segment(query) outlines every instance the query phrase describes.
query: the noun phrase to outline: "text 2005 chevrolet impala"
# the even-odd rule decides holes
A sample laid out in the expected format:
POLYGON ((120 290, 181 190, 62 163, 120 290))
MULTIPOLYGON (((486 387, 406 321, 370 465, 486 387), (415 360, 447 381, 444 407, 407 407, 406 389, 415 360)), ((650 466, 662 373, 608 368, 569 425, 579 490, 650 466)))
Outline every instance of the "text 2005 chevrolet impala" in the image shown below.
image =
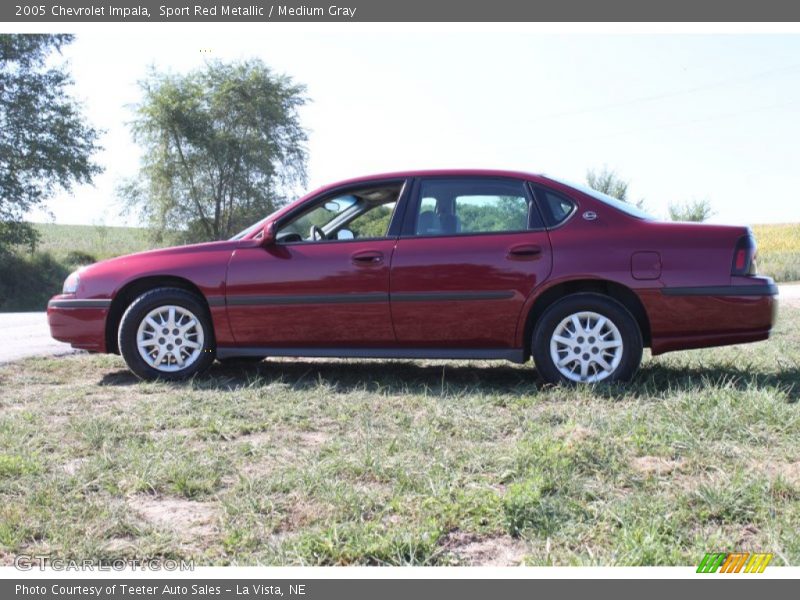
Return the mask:
POLYGON ((765 340, 774 321, 777 289, 770 278, 755 276, 755 240, 746 227, 655 222, 635 208, 604 195, 539 175, 507 171, 450 170, 396 173, 355 179, 324 187, 275 212, 230 240, 151 251, 99 262, 70 275, 61 294, 49 301, 48 316, 53 337, 89 351, 121 353, 132 371, 142 378, 182 379, 205 369, 216 358, 286 356, 527 360, 532 356, 539 374, 548 382, 594 382, 627 380, 635 373, 645 346, 657 355, 668 351, 765 340))

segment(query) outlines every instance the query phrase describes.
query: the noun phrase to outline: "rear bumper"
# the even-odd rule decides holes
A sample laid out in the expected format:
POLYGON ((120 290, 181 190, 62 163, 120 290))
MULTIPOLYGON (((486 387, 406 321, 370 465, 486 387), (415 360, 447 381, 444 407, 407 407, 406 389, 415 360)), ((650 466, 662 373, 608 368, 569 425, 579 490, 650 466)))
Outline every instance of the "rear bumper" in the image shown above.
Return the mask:
POLYGON ((776 318, 778 288, 769 277, 734 277, 730 286, 670 287, 655 291, 643 299, 650 319, 651 331, 651 349, 653 355, 671 351, 753 342, 767 339, 776 318))
POLYGON ((68 295, 57 295, 48 302, 47 313, 51 335, 54 339, 71 344, 75 348, 98 352, 106 352, 105 335, 105 325, 111 301, 103 299, 76 299, 68 295))

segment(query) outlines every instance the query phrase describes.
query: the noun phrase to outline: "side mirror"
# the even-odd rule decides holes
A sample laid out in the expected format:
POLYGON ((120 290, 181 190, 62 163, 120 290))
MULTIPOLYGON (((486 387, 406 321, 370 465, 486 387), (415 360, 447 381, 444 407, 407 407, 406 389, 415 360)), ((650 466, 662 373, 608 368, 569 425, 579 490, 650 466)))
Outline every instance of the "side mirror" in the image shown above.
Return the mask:
POLYGON ((347 229, 340 229, 337 233, 337 239, 340 240, 350 240, 354 239, 354 235, 353 232, 347 229))
POLYGON ((276 239, 276 227, 274 222, 270 221, 265 224, 262 230, 260 238, 261 246, 266 247, 270 246, 275 243, 276 239))

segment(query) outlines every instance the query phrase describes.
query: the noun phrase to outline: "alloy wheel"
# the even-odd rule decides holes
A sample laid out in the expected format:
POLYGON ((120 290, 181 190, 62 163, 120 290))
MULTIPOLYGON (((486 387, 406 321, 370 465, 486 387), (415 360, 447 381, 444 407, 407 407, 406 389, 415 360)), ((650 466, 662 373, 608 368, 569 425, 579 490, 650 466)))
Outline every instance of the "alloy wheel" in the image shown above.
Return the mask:
POLYGON ((162 372, 175 372, 188 368, 202 355, 205 339, 202 323, 193 312, 184 307, 176 305, 164 305, 156 308, 147 313, 140 323, 137 332, 136 341, 139 354, 150 367, 162 372))
POLYGON ((613 375, 623 357, 623 345, 622 336, 619 329, 608 317, 593 311, 581 311, 569 315, 560 321, 553 331, 550 342, 550 352, 553 363, 563 377, 571 381, 582 383, 597 383, 613 375))

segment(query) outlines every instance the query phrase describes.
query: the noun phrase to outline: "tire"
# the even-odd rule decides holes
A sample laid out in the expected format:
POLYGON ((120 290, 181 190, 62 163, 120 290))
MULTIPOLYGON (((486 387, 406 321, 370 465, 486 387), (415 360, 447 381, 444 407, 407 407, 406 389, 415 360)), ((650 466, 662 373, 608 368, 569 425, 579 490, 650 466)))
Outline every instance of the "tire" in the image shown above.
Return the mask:
POLYGON ((143 380, 154 380, 158 379, 174 381, 184 380, 208 368, 215 359, 215 340, 207 307, 201 298, 183 289, 166 287, 151 290, 139 296, 129 305, 122 318, 118 332, 118 346, 123 357, 131 371, 143 380))
POLYGON ((610 297, 596 293, 576 293, 560 299, 547 308, 537 322, 532 339, 532 352, 536 368, 546 382, 556 384, 622 382, 629 381, 635 374, 640 364, 643 350, 642 336, 636 320, 624 306, 610 297))

